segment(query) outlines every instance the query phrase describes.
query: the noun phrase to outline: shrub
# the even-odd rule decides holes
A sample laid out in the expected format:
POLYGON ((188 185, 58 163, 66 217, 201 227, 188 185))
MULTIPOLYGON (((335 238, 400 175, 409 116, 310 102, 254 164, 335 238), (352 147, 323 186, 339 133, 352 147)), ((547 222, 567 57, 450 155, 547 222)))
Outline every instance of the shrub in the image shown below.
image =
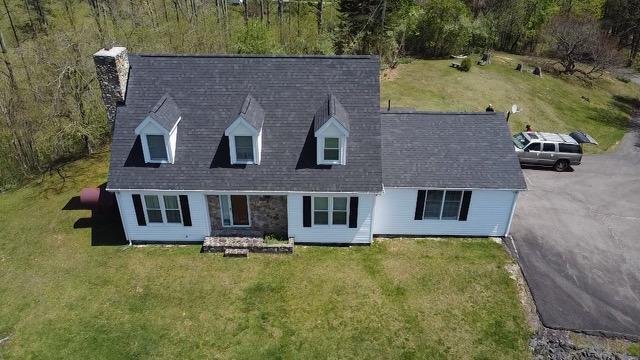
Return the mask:
POLYGON ((473 65, 473 63, 470 57, 467 57, 463 59, 460 65, 460 70, 467 72, 469 72, 471 69, 473 65))

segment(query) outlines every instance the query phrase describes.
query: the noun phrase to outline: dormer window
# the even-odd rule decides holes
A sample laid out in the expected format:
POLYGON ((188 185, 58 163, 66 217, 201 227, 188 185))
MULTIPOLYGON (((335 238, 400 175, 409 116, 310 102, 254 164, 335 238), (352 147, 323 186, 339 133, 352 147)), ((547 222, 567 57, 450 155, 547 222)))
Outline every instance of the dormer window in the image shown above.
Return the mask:
POLYGON ((237 161, 242 162, 254 163, 254 153, 253 136, 235 136, 235 141, 236 157, 237 161))
POLYGON ((340 160, 340 138, 326 137, 324 140, 324 162, 332 161, 339 162, 340 160))
POLYGON ((165 142, 165 135, 146 135, 147 144, 149 152, 149 156, 150 160, 155 161, 167 161, 168 159, 165 142))
POLYGON ((348 116, 345 109, 339 102, 335 96, 329 95, 315 115, 314 122, 315 134, 317 146, 317 163, 321 165, 346 165, 346 151, 347 139, 349 135, 349 127, 348 116))
POLYGON ((256 99, 249 94, 242 104, 239 113, 227 127, 225 133, 229 140, 230 160, 231 164, 260 164, 261 159, 262 137, 262 127, 264 119, 264 111, 256 99))
POLYGON ((146 163, 173 163, 175 159, 175 154, 177 138, 177 126, 181 119, 181 113, 173 99, 166 93, 152 109, 147 116, 135 130, 136 135, 140 135, 144 157, 146 163))

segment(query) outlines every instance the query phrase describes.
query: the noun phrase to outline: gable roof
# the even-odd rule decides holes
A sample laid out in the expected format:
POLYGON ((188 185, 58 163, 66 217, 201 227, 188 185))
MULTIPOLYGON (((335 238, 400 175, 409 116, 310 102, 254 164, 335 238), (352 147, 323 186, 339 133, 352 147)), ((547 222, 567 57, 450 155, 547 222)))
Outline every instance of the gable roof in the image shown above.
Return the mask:
MULTIPOLYGON (((257 100, 249 94, 246 97, 241 106, 238 116, 240 116, 243 118, 259 132, 263 125, 265 115, 264 110, 257 100)), ((229 125, 235 122, 236 118, 234 118, 229 125)))
POLYGON ((171 131, 180 119, 181 117, 181 112, 176 103, 169 94, 165 93, 160 99, 153 107, 149 113, 148 116, 158 123, 161 126, 168 131, 171 131))
POLYGON ((345 130, 349 131, 349 117, 347 112, 334 94, 328 94, 326 98, 318 109, 314 118, 314 132, 316 132, 332 118, 339 122, 343 126, 345 130))
POLYGON ((383 182, 385 186, 396 187, 483 189, 526 189, 526 184, 512 142, 508 126, 503 113, 450 113, 399 111, 393 111, 381 113, 383 154, 383 182))
POLYGON ((130 68, 126 102, 118 107, 114 127, 108 185, 109 190, 126 189, 251 191, 379 192, 382 188, 382 170, 381 166, 378 58, 373 56, 195 56, 129 55, 130 68), (145 164, 139 139, 133 131, 147 113, 149 108, 165 93, 170 93, 180 107, 182 116, 176 141, 175 160, 173 164, 145 164), (316 165, 316 148, 314 134, 314 117, 319 103, 327 100, 327 93, 335 94, 349 114, 350 135, 348 144, 346 165, 316 165), (245 114, 253 119, 252 105, 258 104, 264 110, 261 165, 230 165, 228 138, 224 134, 228 122, 239 113, 239 99, 245 98, 252 94, 245 114))

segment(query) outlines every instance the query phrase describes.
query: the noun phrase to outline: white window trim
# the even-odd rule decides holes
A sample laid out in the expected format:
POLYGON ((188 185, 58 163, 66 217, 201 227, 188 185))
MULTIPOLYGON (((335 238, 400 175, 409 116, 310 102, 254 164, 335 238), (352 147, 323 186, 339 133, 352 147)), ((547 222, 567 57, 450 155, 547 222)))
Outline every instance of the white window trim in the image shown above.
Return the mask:
MULTIPOLYGON (((181 210, 179 195, 177 194, 168 194, 165 196, 175 196, 178 200, 178 209, 177 209, 180 213, 180 217, 181 221, 178 223, 168 222, 166 216, 166 210, 163 197, 166 195, 164 194, 142 193, 138 195, 140 195, 142 199, 143 210, 147 226, 183 226, 184 222, 184 218, 181 210), (147 211, 147 207, 146 202, 144 198, 146 196, 157 196, 159 201, 162 220, 162 222, 150 222, 147 211)), ((169 210, 175 210, 174 208, 169 210)))
POLYGON ((317 163, 320 165, 346 165, 346 157, 347 139, 350 133, 333 117, 314 133, 316 139, 317 163), (339 138, 339 161, 331 160, 324 160, 324 144, 325 138, 339 138), (340 135, 327 135, 323 134, 331 127, 333 127, 339 131, 340 135))
POLYGON ((262 130, 258 131, 241 116, 240 116, 225 130, 225 134, 228 138, 229 142, 230 160, 231 164, 254 164, 259 165, 261 161, 261 152, 262 130), (238 160, 237 157, 235 145, 235 136, 251 136, 253 145, 253 161, 238 160), (237 134, 235 130, 241 126, 242 124, 245 128, 250 130, 251 134, 237 134))
POLYGON ((177 126, 181 119, 180 117, 170 132, 160 126, 156 121, 149 117, 147 117, 134 131, 136 135, 140 136, 143 150, 143 155, 146 163, 174 163, 175 157, 175 149, 171 142, 171 137, 176 137, 177 141, 177 126), (150 153, 147 140, 147 135, 161 135, 164 137, 165 149, 167 156, 167 160, 152 160, 150 157, 150 153), (153 130, 149 130, 141 131, 147 128, 147 124, 152 124, 157 129, 153 130))
POLYGON ((462 204, 464 197, 464 192, 469 190, 455 189, 441 189, 433 188, 431 189, 427 189, 425 195, 425 199, 423 204, 423 208, 422 217, 421 221, 459 221, 462 204), (455 219, 443 219, 442 216, 447 191, 461 191, 461 197, 459 203, 457 214, 455 219), (425 214, 427 207, 428 191, 443 191, 443 196, 441 201, 439 214, 439 218, 426 218, 425 214))
MULTIPOLYGON (((348 227, 349 223, 350 207, 350 198, 347 196, 313 196, 312 199, 311 210, 312 226, 327 227, 348 227), (333 211, 334 213, 333 204, 333 198, 347 198, 346 211, 346 224, 333 224, 333 211), (328 198, 328 207, 327 211, 328 215, 328 224, 315 224, 315 198, 328 198)), ((318 211, 324 211, 323 209, 318 211)))
POLYGON ((249 204, 249 195, 237 194, 225 194, 223 195, 218 195, 218 199, 220 211, 220 218, 222 227, 227 228, 247 228, 251 227, 251 210, 249 204), (232 207, 231 199, 230 198, 232 195, 245 196, 245 197, 247 203, 247 207, 248 225, 235 225, 234 223, 232 207), (230 225, 225 225, 224 223, 222 203, 220 199, 223 196, 228 198, 229 210, 230 225))
POLYGON ((231 164, 257 164, 257 145, 256 136, 252 135, 229 135, 229 142, 231 150, 230 152, 231 156, 231 164), (242 136, 251 137, 252 139, 253 161, 249 160, 237 160, 236 144, 235 140, 236 136, 242 136))

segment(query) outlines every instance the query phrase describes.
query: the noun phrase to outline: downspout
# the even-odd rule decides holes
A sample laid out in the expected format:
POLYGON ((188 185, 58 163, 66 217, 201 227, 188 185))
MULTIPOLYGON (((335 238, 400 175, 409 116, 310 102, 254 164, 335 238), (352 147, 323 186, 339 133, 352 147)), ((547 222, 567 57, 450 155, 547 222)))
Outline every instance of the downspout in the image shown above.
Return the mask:
POLYGON ((507 226, 504 236, 508 236, 509 235, 513 219, 517 203, 517 199, 519 194, 519 191, 514 191, 514 199, 512 205, 508 223, 507 226))

